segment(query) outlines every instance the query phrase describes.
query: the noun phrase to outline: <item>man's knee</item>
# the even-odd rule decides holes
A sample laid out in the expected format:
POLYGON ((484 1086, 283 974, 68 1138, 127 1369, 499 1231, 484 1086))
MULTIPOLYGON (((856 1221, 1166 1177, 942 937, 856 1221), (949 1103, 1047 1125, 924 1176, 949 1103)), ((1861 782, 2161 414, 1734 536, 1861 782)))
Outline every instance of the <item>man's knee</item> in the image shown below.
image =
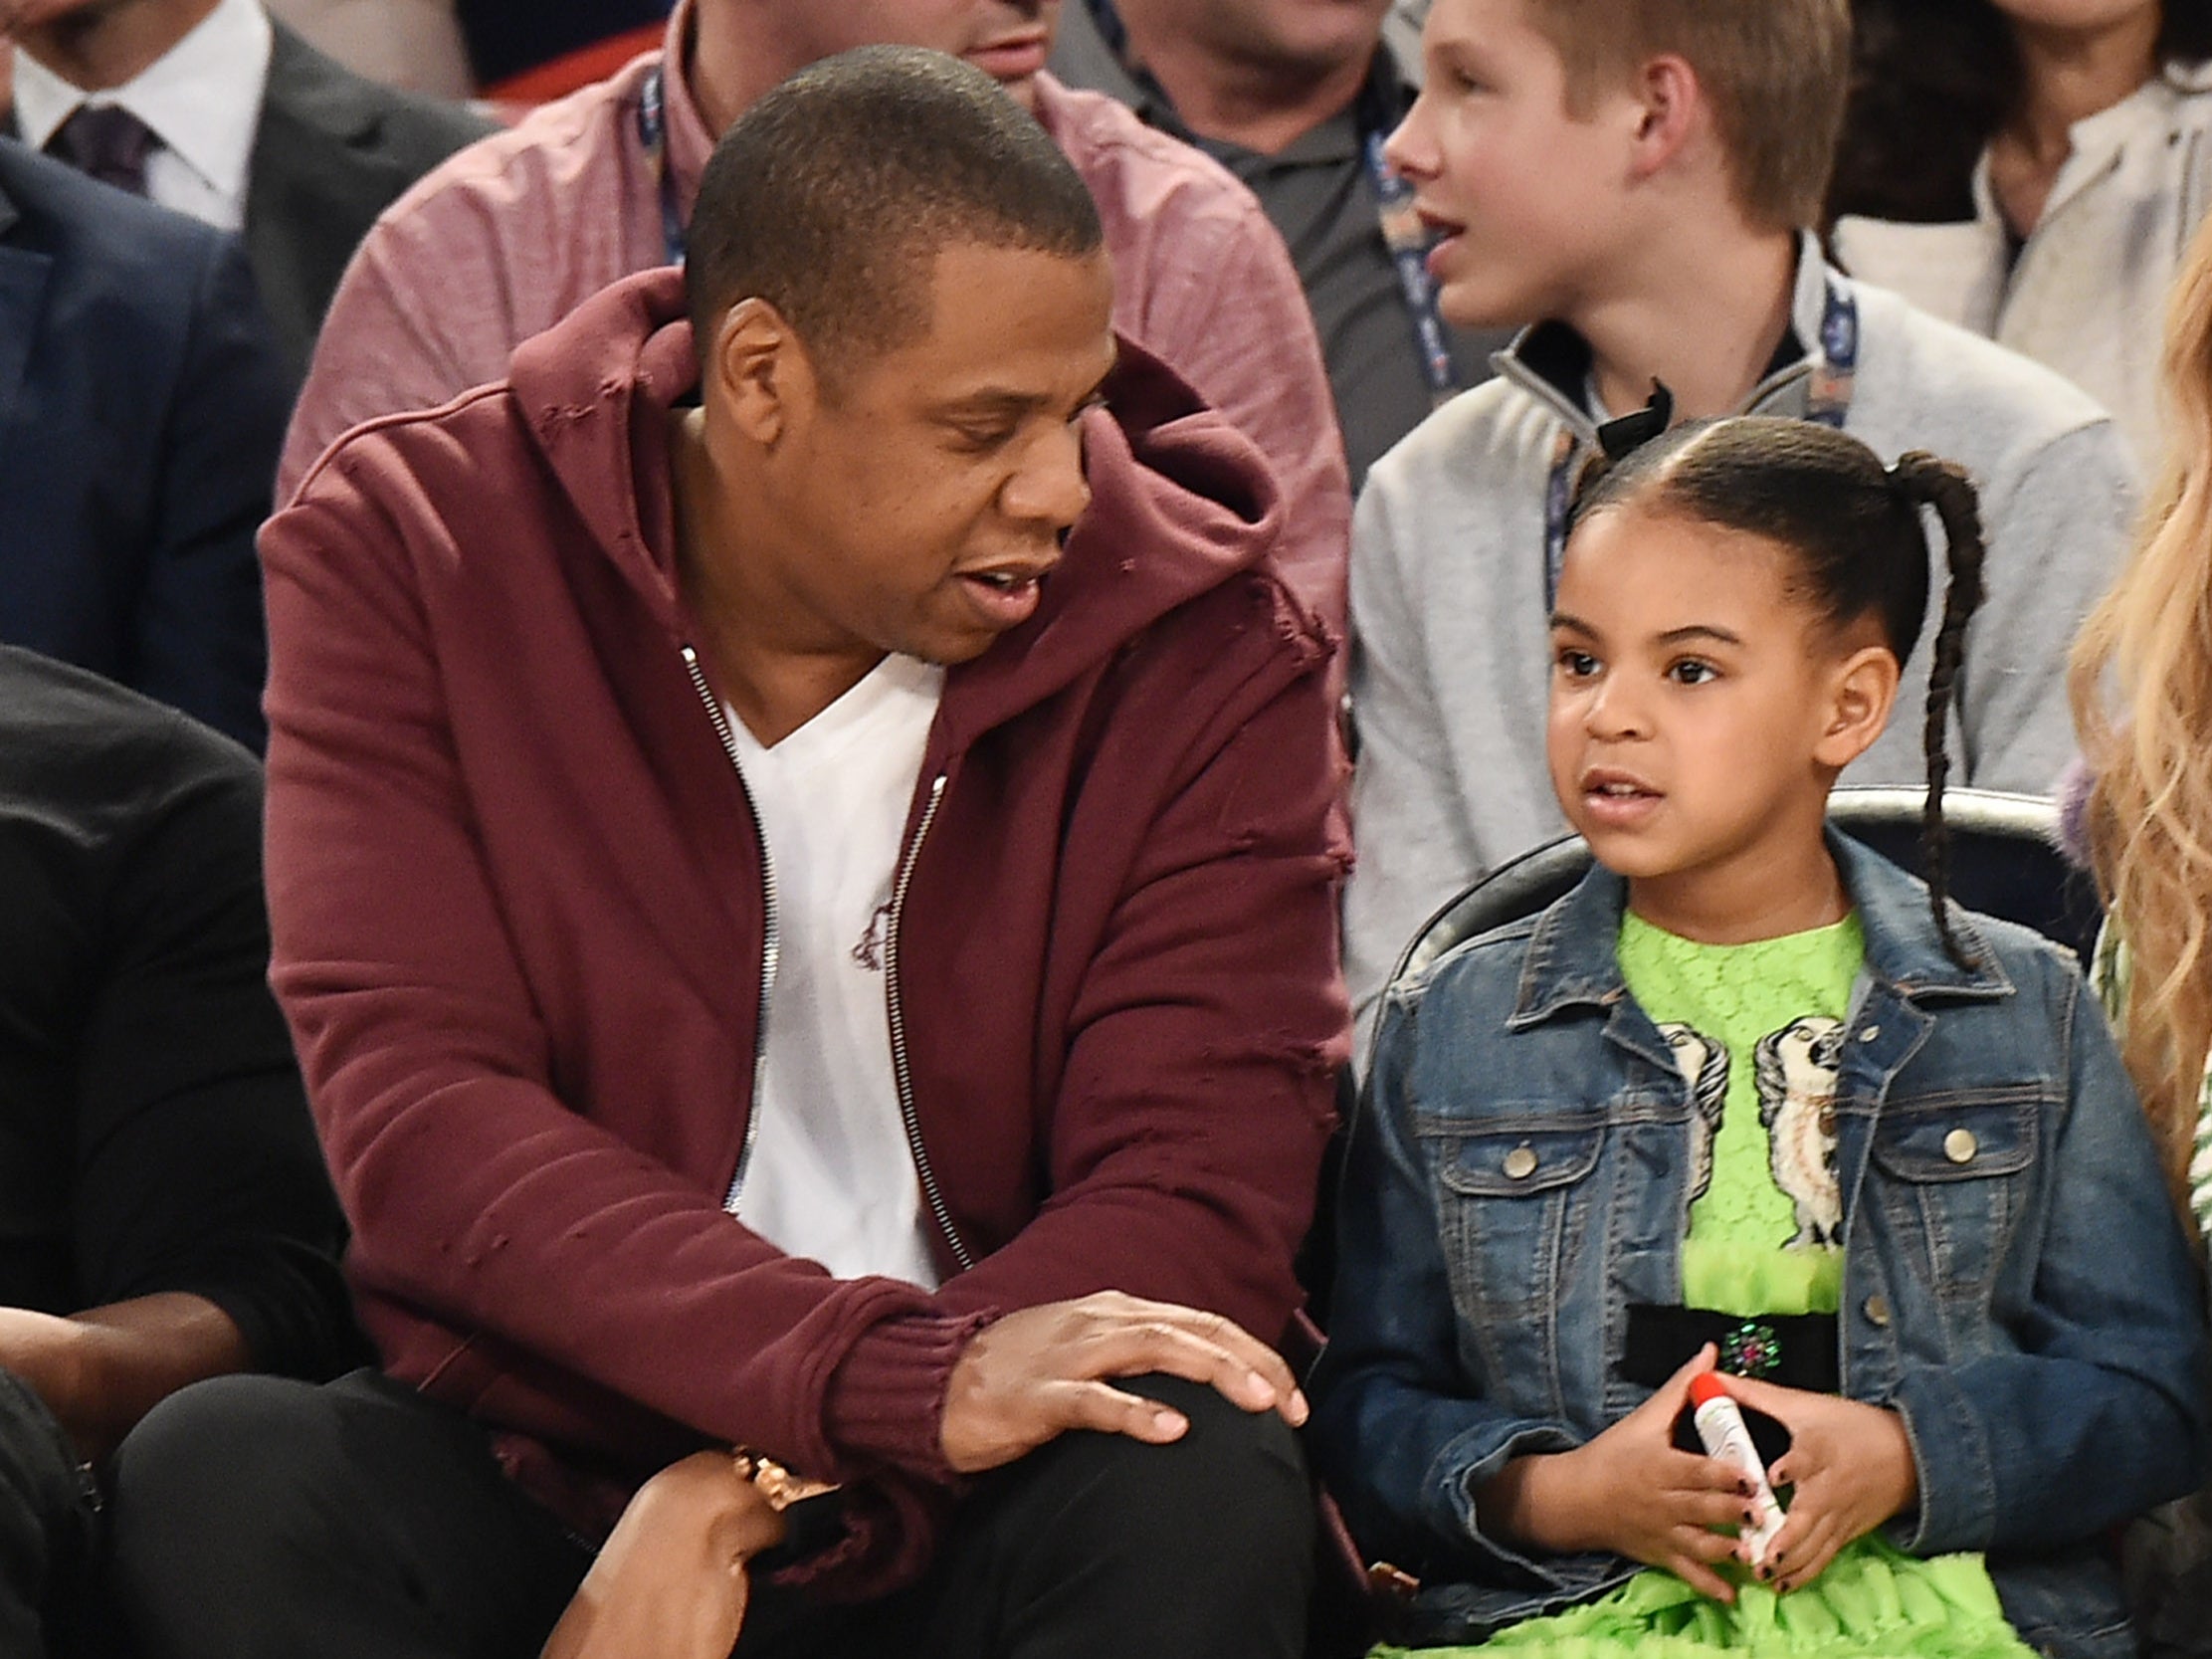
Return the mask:
POLYGON ((232 1375, 195 1384, 165 1399, 137 1425, 118 1451, 112 1468, 110 1559, 114 1590, 120 1603, 155 1623, 205 1604, 211 1585, 230 1582, 234 1571, 261 1562, 276 1570, 284 1553, 316 1549, 315 1524, 337 1483, 327 1465, 336 1446, 329 1403, 312 1384, 261 1375, 232 1375))
POLYGON ((204 1381, 168 1397, 140 1422, 118 1450, 111 1476, 109 1591, 119 1613, 150 1656, 273 1652, 274 1632, 313 1604, 327 1575, 376 1576, 366 1556, 384 1508, 377 1467, 399 1453, 356 1420, 380 1405, 354 1392, 352 1377, 326 1387, 266 1375, 240 1374, 204 1381))
POLYGON ((1158 1446, 1100 1432, 1068 1434, 984 1481, 964 1509, 941 1568, 944 1595, 933 1653, 999 1651, 1020 1632, 1050 1631, 1055 1653, 1295 1656, 1303 1650, 1313 1567, 1314 1504, 1301 1449, 1291 1428, 1274 1412, 1247 1413, 1208 1387, 1150 1375, 1123 1385, 1176 1407, 1190 1424, 1178 1441, 1158 1446))
POLYGON ((399 1659, 474 1652, 534 1651, 588 1563, 588 1555, 500 1472, 479 1426, 370 1371, 318 1386, 264 1376, 235 1376, 195 1385, 167 1399, 140 1423, 117 1454, 112 1505, 111 1594, 148 1659, 243 1658, 303 1653, 399 1659))
POLYGON ((1276 1411, 1247 1412, 1206 1385, 1158 1375, 1134 1379, 1122 1386, 1175 1407, 1190 1424, 1182 1438, 1165 1445, 1150 1445, 1122 1436, 1087 1433, 1067 1436, 1037 1453, 1039 1496, 1058 1524, 1093 1534, 1099 1548, 1186 1566, 1204 1560, 1234 1570, 1239 1561, 1268 1576, 1304 1574, 1310 1565, 1315 1518, 1310 1484, 1298 1438, 1276 1411))

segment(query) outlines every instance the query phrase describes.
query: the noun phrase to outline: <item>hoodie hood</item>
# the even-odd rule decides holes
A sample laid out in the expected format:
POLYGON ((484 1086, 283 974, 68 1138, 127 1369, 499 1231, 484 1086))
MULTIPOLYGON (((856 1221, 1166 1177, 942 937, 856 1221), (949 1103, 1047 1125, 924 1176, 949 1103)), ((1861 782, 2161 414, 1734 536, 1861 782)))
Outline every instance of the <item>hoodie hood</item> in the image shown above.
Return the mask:
MULTIPOLYGON (((946 735, 960 743, 1034 706, 1092 670, 1169 612, 1244 572, 1264 572, 1277 591, 1279 628, 1320 656, 1329 648, 1325 632, 1274 577, 1272 553, 1285 522, 1280 491, 1260 451, 1165 364, 1123 336, 1102 409, 1086 418, 1086 472, 1094 497, 1046 584, 1037 613, 974 661, 950 670, 944 703, 946 735)), ((638 275, 607 289, 513 354, 508 385, 544 464, 598 546, 676 638, 690 632, 679 595, 667 413, 696 393, 700 378, 681 272, 672 268, 638 275)))
POLYGON ((518 346, 509 363, 508 388, 550 476, 596 543, 673 633, 683 631, 676 562, 674 504, 666 429, 667 412, 697 391, 700 375, 686 311, 682 272, 672 267, 621 281, 588 300, 560 323, 518 346))

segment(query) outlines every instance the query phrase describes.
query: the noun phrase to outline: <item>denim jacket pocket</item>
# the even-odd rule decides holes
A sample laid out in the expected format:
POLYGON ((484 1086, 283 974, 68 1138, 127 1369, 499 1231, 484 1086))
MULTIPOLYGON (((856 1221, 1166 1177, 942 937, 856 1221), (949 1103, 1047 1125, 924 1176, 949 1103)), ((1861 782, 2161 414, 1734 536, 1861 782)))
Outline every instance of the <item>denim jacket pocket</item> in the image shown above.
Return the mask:
POLYGON ((1940 1298, 1981 1300, 1988 1297, 2020 1217, 2031 1204, 2041 1122, 2053 1095, 2049 1085, 2027 1083, 1936 1094, 1894 1101, 1884 1111, 1873 1135, 1872 1161, 1881 1178, 1878 1197, 1902 1241, 1916 1241, 1940 1298))
POLYGON ((1477 1124, 1463 1118, 1422 1118, 1414 1124, 1436 1179, 1439 1218, 1456 1297, 1481 1328, 1491 1322, 1549 1317, 1593 1228, 1593 1172, 1599 1164, 1607 1125, 1600 1114, 1563 1119, 1556 1111, 1487 1115, 1477 1124))

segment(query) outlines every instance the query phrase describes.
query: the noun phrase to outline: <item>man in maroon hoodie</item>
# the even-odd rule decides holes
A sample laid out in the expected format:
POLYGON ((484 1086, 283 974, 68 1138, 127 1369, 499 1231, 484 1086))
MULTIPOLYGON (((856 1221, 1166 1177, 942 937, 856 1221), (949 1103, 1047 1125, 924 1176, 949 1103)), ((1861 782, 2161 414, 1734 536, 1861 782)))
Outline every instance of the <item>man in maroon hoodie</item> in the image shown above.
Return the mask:
POLYGON ((385 1366, 320 1390, 262 1383, 188 1391, 146 1424, 120 1458, 115 1588, 153 1656, 533 1653, 637 1481, 704 1444, 741 1445, 839 1489, 755 1602, 740 1653, 1297 1654, 1311 1546, 1296 1385, 1278 1357, 1346 1029, 1332 915, 1343 863, 1323 636, 1272 567, 1283 514, 1259 452, 1109 326, 1110 281, 1091 200, 1051 141, 980 73, 927 53, 880 48, 817 65, 753 107, 716 150, 695 220, 689 295, 674 272, 630 279, 515 354, 507 382, 364 428, 329 454, 264 535, 272 641, 269 856, 276 975, 354 1236, 349 1270, 385 1366))

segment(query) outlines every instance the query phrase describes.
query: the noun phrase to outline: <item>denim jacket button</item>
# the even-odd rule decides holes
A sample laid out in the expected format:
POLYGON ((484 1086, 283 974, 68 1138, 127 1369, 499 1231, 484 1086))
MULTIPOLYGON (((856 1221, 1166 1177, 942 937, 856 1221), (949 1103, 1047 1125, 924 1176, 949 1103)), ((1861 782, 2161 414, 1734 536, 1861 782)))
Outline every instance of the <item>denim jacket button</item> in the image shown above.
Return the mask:
POLYGON ((1944 1154, 1949 1161, 1962 1165, 1972 1161, 1978 1150, 1978 1141, 1971 1131, 1961 1128, 1949 1131, 1942 1143, 1944 1154))
POLYGON ((1509 1179, 1522 1180, 1533 1174, 1538 1166, 1538 1156, 1529 1146, 1521 1145, 1508 1152, 1503 1160, 1502 1170, 1509 1179))
POLYGON ((1868 1297, 1863 1305, 1863 1312, 1870 1323, 1879 1328, 1887 1328, 1892 1320, 1890 1306, 1885 1296, 1878 1292, 1868 1297))
POLYGON ((1870 1024, 1862 1029, 1858 1034, 1858 1040, 1864 1043, 1872 1043, 1880 1037, 1881 1027, 1877 1024, 1870 1024))

